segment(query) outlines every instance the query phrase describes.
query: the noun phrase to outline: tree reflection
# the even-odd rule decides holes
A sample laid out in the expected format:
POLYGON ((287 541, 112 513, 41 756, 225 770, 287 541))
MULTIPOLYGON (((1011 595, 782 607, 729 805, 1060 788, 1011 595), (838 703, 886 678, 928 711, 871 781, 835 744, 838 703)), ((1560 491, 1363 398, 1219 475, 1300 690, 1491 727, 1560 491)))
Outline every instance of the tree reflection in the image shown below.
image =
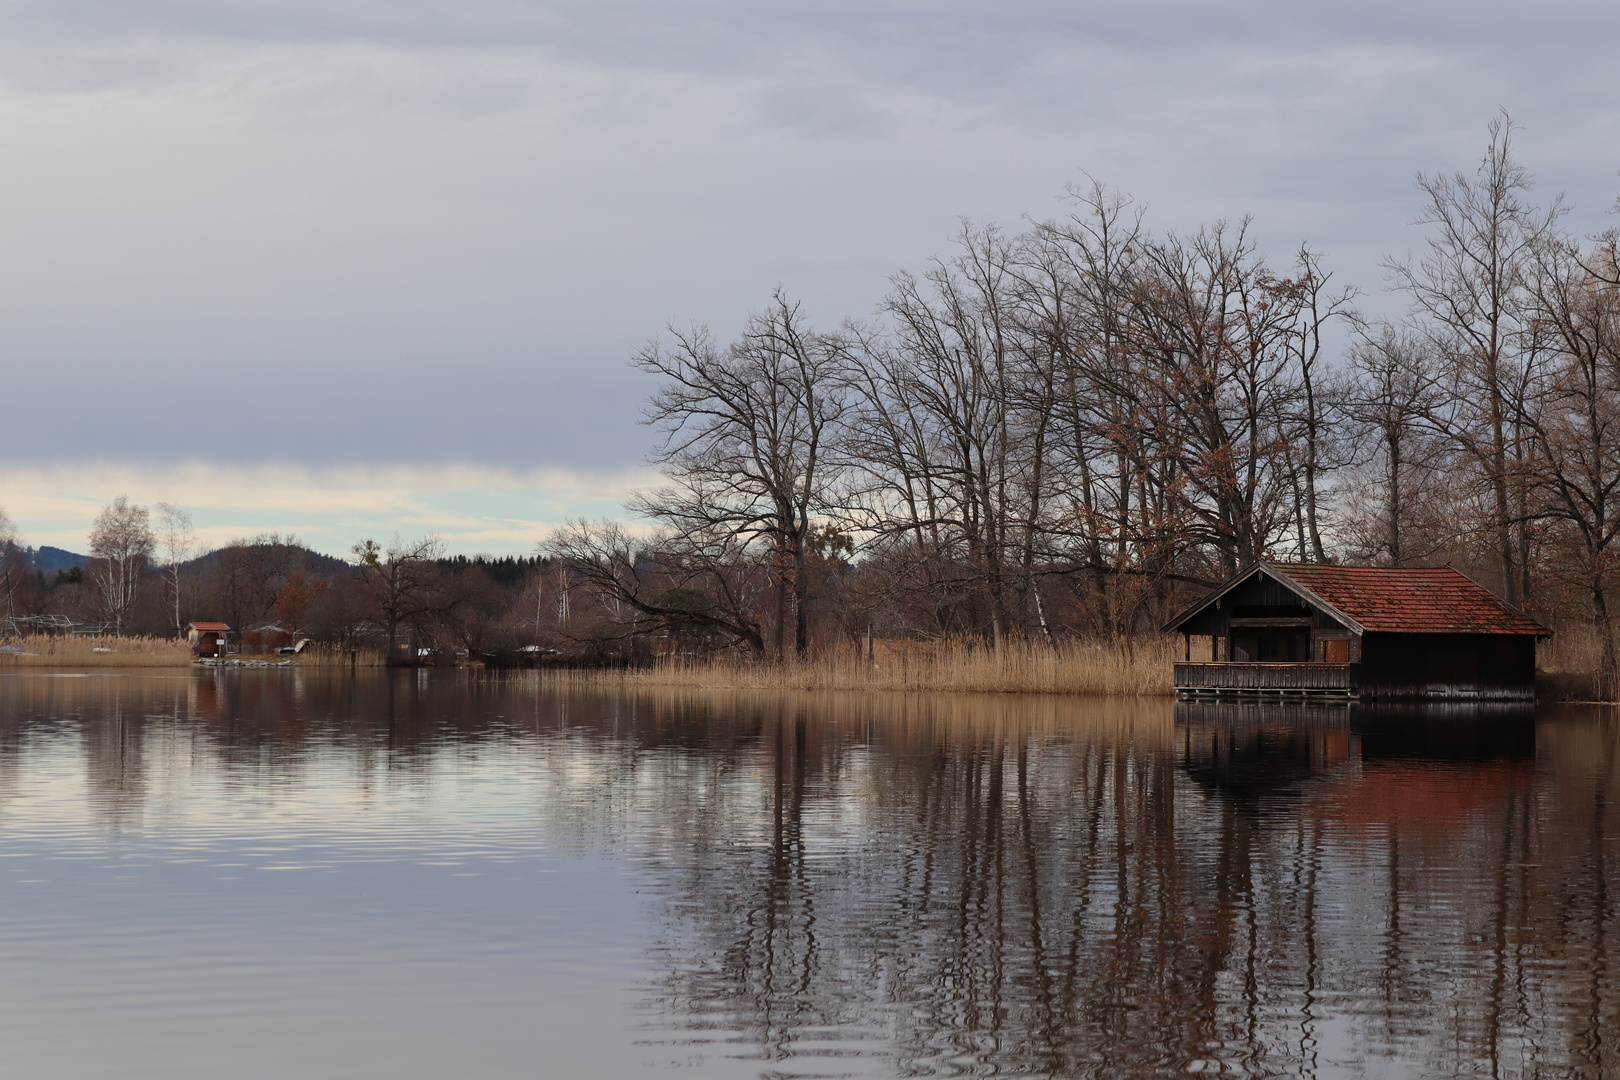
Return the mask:
POLYGON ((1527 715, 1340 711, 1200 712, 1108 725, 1107 706, 1077 706, 1043 724, 1016 716, 1018 707, 912 703, 803 713, 792 703, 753 710, 762 723, 748 783, 677 812, 735 822, 758 806, 774 823, 768 841, 692 844, 656 867, 670 905, 656 1002, 700 1041, 743 1038, 765 1060, 844 1053, 882 1054, 893 1071, 1122 1076, 1211 1069, 1261 1076, 1373 1070, 1502 1075, 1605 1075, 1616 1062, 1603 1033, 1615 1020, 1607 941, 1613 721, 1543 719, 1539 759, 1536 722, 1527 715))

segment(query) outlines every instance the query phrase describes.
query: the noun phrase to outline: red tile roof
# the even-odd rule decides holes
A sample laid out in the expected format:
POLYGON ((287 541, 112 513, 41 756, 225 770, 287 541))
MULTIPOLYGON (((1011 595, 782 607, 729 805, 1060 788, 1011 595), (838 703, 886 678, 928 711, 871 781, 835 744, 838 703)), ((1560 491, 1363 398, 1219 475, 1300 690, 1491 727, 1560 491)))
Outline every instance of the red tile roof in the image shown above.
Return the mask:
POLYGON ((190 624, 190 628, 203 632, 230 632, 230 627, 222 622, 208 622, 194 622, 190 624))
POLYGON ((1371 632, 1422 633, 1475 633, 1545 635, 1550 632, 1530 617, 1508 606, 1491 592, 1452 568, 1395 568, 1268 564, 1274 571, 1310 591, 1371 632))

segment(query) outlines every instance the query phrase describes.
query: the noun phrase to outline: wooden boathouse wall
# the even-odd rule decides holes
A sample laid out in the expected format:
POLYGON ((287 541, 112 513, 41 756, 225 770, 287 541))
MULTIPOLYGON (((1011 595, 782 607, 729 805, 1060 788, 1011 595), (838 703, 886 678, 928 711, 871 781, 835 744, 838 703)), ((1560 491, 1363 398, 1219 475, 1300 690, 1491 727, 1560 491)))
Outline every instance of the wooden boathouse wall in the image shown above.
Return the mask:
POLYGON ((1198 690, 1290 694, 1359 694, 1359 665, 1317 663, 1179 662, 1175 664, 1175 684, 1178 691, 1198 690))
POLYGON ((1361 638, 1361 679, 1364 696, 1395 698, 1434 697, 1473 697, 1503 701, 1533 697, 1535 676, 1535 638, 1528 635, 1368 633, 1361 638))

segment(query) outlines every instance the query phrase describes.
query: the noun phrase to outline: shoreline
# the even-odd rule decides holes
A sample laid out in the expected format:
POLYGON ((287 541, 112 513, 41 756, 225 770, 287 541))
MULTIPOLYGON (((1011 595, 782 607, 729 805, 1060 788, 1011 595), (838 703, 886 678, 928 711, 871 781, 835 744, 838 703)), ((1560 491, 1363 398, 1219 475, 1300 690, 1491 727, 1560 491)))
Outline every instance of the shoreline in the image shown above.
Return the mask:
MULTIPOLYGON (((685 689, 709 691, 816 691, 1003 694, 1175 699, 1172 674, 1179 643, 1165 637, 1053 642, 1018 640, 996 649, 973 642, 876 641, 870 662, 863 646, 846 643, 803 659, 753 661, 747 658, 662 657, 649 664, 632 667, 549 666, 511 671, 538 671, 545 682, 564 688, 615 690, 644 689, 685 689)), ((193 656, 187 643, 173 639, 35 638, 0 642, 0 673, 46 671, 88 674, 104 670, 305 670, 309 671, 388 670, 380 650, 315 646, 294 657, 270 653, 211 658, 193 656)), ((1538 671, 1538 701, 1572 704, 1616 704, 1614 696, 1601 694, 1594 673, 1566 669, 1538 671)), ((494 670, 473 663, 458 670, 494 670)))
MULTIPOLYGON (((883 641, 875 643, 870 661, 863 647, 847 643, 804 658, 779 662, 729 658, 664 657, 639 667, 548 667, 540 669, 548 680, 576 687, 625 688, 642 687, 762 690, 766 689, 1055 694, 1172 698, 1173 641, 1158 637, 1129 641, 1013 641, 997 649, 966 642, 883 641)), ((317 646, 295 657, 266 654, 212 658, 196 658, 186 643, 172 639, 51 639, 0 644, 0 672, 37 670, 176 669, 180 668, 326 670, 385 667, 381 653, 373 649, 352 650, 317 646)))

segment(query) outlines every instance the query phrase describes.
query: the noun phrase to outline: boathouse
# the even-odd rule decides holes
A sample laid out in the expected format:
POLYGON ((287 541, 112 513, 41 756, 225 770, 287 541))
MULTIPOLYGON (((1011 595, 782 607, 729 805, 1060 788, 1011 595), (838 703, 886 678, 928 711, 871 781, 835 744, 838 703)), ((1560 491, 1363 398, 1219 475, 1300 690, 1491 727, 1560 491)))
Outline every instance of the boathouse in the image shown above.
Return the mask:
POLYGON ((195 656, 221 656, 226 653, 229 640, 233 632, 229 626, 222 622, 203 621, 190 623, 187 627, 187 639, 195 656))
POLYGON ((1395 568, 1259 563, 1247 567, 1164 626, 1182 637, 1181 657, 1174 667, 1174 683, 1179 696, 1230 695, 1326 695, 1363 698, 1528 700, 1534 697, 1536 640, 1551 635, 1548 629, 1453 568, 1395 568))

